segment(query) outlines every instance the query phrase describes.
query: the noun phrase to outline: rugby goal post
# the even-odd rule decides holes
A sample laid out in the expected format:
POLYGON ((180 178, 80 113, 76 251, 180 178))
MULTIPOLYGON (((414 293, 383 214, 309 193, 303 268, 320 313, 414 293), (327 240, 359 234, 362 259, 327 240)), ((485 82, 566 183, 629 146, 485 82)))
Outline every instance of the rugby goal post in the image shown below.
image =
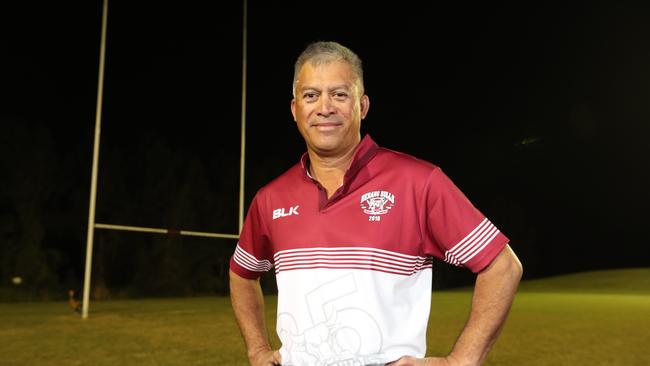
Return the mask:
MULTIPOLYGON (((99 158, 99 151, 101 132, 101 122, 103 99, 103 90, 104 80, 108 11, 108 0, 103 0, 98 81, 96 108, 95 129, 94 137, 89 208, 87 232, 86 258, 84 276, 84 285, 82 303, 82 319, 87 319, 89 310, 90 290, 94 233, 95 229, 117 230, 143 232, 162 234, 171 234, 219 238, 239 239, 239 234, 212 233, 184 230, 156 228, 98 223, 95 222, 95 216, 97 189, 97 181, 99 158)), ((241 117, 240 171, 240 178, 238 224, 238 232, 241 232, 244 218, 244 183, 245 161, 246 115, 247 49, 247 0, 243 0, 242 74, 241 117)))

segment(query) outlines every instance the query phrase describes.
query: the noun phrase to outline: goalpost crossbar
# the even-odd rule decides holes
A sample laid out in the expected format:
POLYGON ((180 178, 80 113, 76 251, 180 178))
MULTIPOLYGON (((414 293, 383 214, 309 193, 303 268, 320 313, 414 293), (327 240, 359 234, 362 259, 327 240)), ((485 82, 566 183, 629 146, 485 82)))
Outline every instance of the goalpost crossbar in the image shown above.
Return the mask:
POLYGON ((174 235, 194 236, 201 237, 221 238, 230 239, 238 239, 240 235, 234 234, 215 233, 195 231, 172 229, 168 229, 122 225, 105 224, 101 223, 95 223, 94 227, 98 229, 103 229, 125 231, 141 232, 174 235))

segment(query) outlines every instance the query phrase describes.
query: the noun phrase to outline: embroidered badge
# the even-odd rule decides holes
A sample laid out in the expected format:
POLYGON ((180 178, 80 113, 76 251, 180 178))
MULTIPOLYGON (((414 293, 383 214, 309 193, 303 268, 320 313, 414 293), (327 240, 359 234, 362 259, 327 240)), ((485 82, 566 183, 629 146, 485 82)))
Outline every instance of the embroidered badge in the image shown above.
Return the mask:
POLYGON ((387 214, 394 205, 395 203, 395 197, 392 193, 385 191, 373 191, 365 193, 361 197, 360 206, 364 213, 368 215, 370 221, 381 221, 381 215, 387 214))

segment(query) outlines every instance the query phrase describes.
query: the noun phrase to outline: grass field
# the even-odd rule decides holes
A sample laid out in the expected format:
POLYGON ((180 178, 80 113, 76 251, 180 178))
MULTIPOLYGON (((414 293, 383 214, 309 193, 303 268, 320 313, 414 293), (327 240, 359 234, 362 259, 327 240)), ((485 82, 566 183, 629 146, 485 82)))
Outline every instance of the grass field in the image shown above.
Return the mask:
MULTIPOLYGON (((66 302, 32 303, 0 303, 0 365, 97 365, 247 365, 244 348, 227 297, 193 298, 92 302, 90 318, 84 321, 70 310, 66 302)), ((522 283, 507 324, 485 365, 650 365, 650 268, 584 273, 532 281, 522 283)), ((428 353, 434 356, 447 353, 465 322, 472 294, 469 290, 434 292, 428 335, 428 353)), ((268 296, 267 319, 272 330, 275 322, 275 297, 268 296)), ((277 337, 271 339, 277 347, 277 337)))

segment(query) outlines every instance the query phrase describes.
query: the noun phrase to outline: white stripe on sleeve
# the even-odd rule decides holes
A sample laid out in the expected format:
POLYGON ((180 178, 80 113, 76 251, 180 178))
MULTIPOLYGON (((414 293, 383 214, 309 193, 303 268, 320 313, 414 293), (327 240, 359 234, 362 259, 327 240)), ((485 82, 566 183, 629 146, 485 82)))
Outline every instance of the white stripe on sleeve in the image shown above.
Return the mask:
POLYGON ((265 272, 271 269, 273 265, 267 260, 259 260, 254 256, 246 251, 242 248, 238 244, 235 251, 233 258, 236 263, 242 267, 251 271, 258 272, 265 272))
POLYGON ((470 260, 479 253, 498 235, 499 231, 486 217, 478 226, 459 242, 450 249, 445 252, 445 262, 458 266, 461 266, 470 260))

